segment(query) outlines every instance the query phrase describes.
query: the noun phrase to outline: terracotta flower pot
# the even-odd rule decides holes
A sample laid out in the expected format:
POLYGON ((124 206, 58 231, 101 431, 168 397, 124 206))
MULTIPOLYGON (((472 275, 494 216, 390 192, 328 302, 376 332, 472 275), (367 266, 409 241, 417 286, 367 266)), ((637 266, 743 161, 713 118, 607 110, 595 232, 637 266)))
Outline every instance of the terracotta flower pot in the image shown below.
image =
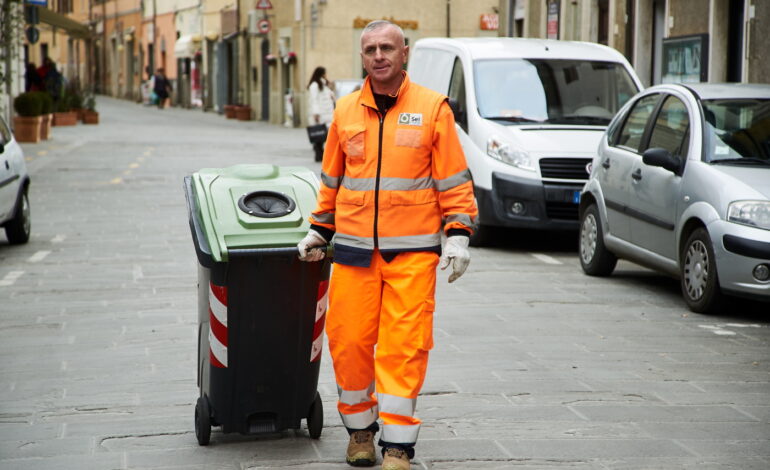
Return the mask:
POLYGON ((224 113, 226 118, 229 119, 235 119, 236 117, 236 110, 237 106, 235 105, 224 105, 224 113))
POLYGON ((73 126, 77 124, 77 113, 73 111, 67 112, 58 112, 54 113, 54 117, 53 126, 73 126))
POLYGON ((41 116, 26 117, 24 116, 16 116, 14 119, 14 135, 17 141, 17 142, 36 143, 40 141, 40 136, 41 132, 40 129, 42 120, 41 116))
POLYGON ((95 111, 88 110, 84 110, 82 122, 85 124, 98 124, 99 122, 99 113, 95 111))
POLYGON ((53 118, 53 113, 47 114, 41 116, 40 133, 40 140, 48 140, 51 135, 51 130, 53 118))
POLYGON ((251 112, 252 110, 250 106, 238 106, 235 110, 235 114, 237 119, 243 121, 251 121, 251 112))

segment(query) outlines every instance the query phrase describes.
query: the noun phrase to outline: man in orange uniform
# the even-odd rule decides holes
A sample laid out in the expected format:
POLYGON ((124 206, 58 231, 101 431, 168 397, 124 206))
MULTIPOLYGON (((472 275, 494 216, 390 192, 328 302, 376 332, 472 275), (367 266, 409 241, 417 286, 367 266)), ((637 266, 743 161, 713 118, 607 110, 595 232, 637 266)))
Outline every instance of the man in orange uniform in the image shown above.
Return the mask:
POLYGON ((379 20, 366 25, 361 36, 361 54, 368 76, 361 90, 338 100, 324 153, 317 208, 310 217, 311 230, 298 246, 301 260, 314 261, 322 260, 323 252, 314 248, 334 240, 335 251, 326 328, 339 392, 338 410, 350 436, 346 460, 352 466, 371 466, 375 464, 374 434, 379 431, 378 418, 384 423, 379 441, 383 455, 383 470, 409 470, 421 422, 414 414, 416 398, 424 382, 432 336, 436 267, 441 256, 442 270, 452 263, 451 283, 463 273, 469 262, 468 243, 477 215, 469 171, 456 133, 453 115, 445 96, 410 82, 403 66, 409 54, 401 28, 387 21, 379 20), (442 256, 441 243, 442 230, 447 237, 442 256))

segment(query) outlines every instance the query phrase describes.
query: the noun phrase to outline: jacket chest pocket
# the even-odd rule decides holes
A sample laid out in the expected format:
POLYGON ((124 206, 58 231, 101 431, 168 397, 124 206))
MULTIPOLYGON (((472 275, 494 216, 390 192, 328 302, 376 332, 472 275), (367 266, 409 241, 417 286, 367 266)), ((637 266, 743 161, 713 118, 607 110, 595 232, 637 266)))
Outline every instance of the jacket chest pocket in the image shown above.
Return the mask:
POLYGON ((394 144, 398 147, 420 148, 422 145, 423 131, 420 127, 416 128, 398 127, 395 133, 394 144))
POLYGON ((366 126, 362 123, 357 123, 343 128, 343 148, 348 159, 352 161, 363 160, 365 156, 365 146, 366 126))

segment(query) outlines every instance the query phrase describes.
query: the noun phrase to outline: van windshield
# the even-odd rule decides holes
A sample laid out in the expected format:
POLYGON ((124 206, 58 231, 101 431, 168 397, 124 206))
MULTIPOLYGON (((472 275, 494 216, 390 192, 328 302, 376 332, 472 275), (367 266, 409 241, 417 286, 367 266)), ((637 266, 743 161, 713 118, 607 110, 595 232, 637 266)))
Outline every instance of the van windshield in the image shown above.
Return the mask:
POLYGON ((619 108, 639 90, 622 64, 610 62, 578 60, 502 59, 500 60, 477 60, 474 65, 474 73, 477 103, 479 112, 482 117, 513 124, 540 123, 594 125, 606 126, 619 108))

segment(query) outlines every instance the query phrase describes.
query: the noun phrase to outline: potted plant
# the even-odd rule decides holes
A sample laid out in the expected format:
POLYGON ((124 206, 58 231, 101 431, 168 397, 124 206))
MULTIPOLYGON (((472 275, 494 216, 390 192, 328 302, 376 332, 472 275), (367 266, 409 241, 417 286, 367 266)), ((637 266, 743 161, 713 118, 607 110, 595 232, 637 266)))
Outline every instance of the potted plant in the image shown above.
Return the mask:
POLYGON ((63 92, 57 101, 55 101, 55 109, 53 126, 69 126, 77 124, 77 113, 71 111, 71 100, 70 96, 67 92, 63 92))
POLYGON ((53 118, 54 106, 53 99, 49 93, 44 91, 32 92, 37 95, 41 102, 41 115, 40 136, 41 140, 46 140, 50 138, 53 118))
POLYGON ((77 119, 82 121, 83 117, 83 114, 85 110, 83 102, 83 97, 79 89, 75 87, 71 87, 68 91, 70 108, 72 112, 76 113, 77 119))
POLYGON ((247 105, 238 105, 235 109, 235 116, 238 120, 247 121, 252 120, 252 110, 251 106, 247 105))
POLYGON ((84 110, 82 122, 85 124, 99 124, 99 113, 95 109, 95 98, 92 92, 86 95, 84 102, 85 110, 84 110))
POLYGON ((226 118, 229 119, 235 119, 236 117, 236 109, 238 105, 229 104, 225 104, 227 105, 224 105, 224 113, 226 118))
POLYGON ((18 95, 14 100, 14 108, 17 114, 14 118, 14 133, 15 137, 18 142, 24 142, 35 143, 40 141, 40 133, 42 105, 41 99, 36 93, 30 92, 26 92, 18 95))

